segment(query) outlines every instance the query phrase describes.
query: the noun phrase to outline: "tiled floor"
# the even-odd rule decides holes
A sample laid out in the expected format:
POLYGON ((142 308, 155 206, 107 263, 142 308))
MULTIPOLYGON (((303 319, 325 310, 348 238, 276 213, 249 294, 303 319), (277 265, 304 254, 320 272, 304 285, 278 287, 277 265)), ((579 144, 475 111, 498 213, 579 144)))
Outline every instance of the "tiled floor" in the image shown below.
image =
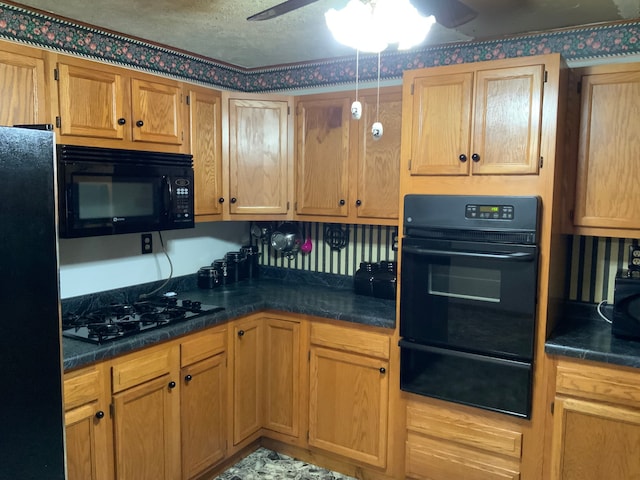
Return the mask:
POLYGON ((264 448, 260 448, 249 455, 212 480, 260 480, 265 479, 274 480, 357 480, 351 477, 327 470, 292 458, 264 448))

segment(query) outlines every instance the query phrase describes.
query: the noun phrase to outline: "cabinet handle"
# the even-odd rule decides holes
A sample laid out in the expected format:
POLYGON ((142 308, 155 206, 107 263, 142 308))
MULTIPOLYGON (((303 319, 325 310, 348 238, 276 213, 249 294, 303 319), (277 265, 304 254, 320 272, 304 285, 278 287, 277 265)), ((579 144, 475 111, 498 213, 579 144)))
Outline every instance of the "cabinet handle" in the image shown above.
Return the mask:
POLYGON ((218 202, 222 204, 225 201, 223 197, 220 197, 218 200, 218 202))
POLYGON ((144 124, 145 123, 141 120, 139 120, 136 122, 136 126, 138 127, 142 127, 144 124))
POLYGON ((471 157, 474 162, 479 162, 480 160, 480 155, 476 153, 473 153, 471 157))
POLYGON ((339 201, 340 206, 344 206, 346 202, 344 201, 346 200, 342 199, 339 201))
POLYGON ((459 161, 463 163, 467 161, 467 156, 464 154, 460 154, 459 157, 459 161))
POLYGON ((238 201, 237 200, 235 197, 232 197, 230 200, 231 203, 234 204, 238 201))
POLYGON ((244 330, 239 330, 237 334, 240 338, 241 337, 245 334, 244 330))
POLYGON ((168 386, 171 390, 172 389, 176 387, 176 383, 175 381, 170 381, 172 382, 169 382, 168 386))
POLYGON ((117 121, 118 124, 121 125, 125 125, 126 123, 126 119, 124 118, 119 118, 117 121))
POLYGON ((381 367, 379 370, 379 371, 381 374, 385 374, 386 372, 386 371, 385 367, 381 367))
POLYGON ((185 379, 186 382, 190 382, 192 379, 192 375, 188 374, 189 375, 186 375, 184 379, 185 379))
POLYGON ((361 206, 362 202, 359 198, 357 201, 356 199, 355 205, 357 206, 361 206))
POLYGON ((96 412, 95 416, 97 419, 101 419, 104 418, 105 414, 104 411, 100 410, 101 411, 96 412))

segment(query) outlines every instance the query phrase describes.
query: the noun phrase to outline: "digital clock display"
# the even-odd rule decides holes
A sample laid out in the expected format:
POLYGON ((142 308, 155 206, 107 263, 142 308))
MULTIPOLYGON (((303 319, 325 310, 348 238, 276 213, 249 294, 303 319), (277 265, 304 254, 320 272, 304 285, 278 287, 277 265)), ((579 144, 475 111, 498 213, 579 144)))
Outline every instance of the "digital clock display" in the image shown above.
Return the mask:
POLYGON ((479 211, 482 213, 498 213, 499 211, 499 207, 497 206, 480 205, 479 207, 479 211))

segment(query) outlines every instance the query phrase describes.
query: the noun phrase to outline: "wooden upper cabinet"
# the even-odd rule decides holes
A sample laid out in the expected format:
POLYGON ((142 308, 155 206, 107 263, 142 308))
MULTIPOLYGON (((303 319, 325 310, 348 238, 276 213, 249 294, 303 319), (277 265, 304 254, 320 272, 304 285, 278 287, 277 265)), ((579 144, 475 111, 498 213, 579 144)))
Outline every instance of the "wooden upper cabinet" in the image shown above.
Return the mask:
POLYGON ((196 220, 212 220, 221 218, 223 204, 218 200, 223 197, 222 182, 222 147, 221 118, 221 93, 214 90, 192 86, 188 91, 189 109, 191 154, 193 155, 194 173, 195 210, 196 220))
POLYGON ((590 231, 583 233, 607 236, 624 236, 636 238, 640 227, 640 192, 637 187, 640 183, 640 171, 638 167, 640 154, 640 63, 590 67, 577 71, 578 84, 572 87, 581 89, 579 140, 578 145, 576 194, 574 224, 579 227, 599 227, 607 229, 611 233, 590 231), (614 231, 609 229, 622 229, 614 231))
POLYGON ((405 79, 413 85, 413 95, 409 117, 403 120, 410 126, 409 162, 410 175, 470 175, 533 174, 538 173, 542 112, 542 101, 544 78, 544 65, 515 66, 502 68, 482 69, 482 64, 436 68, 406 73, 405 79))
POLYGON ((116 148, 141 149, 185 153, 189 144, 185 139, 183 124, 185 106, 182 84, 177 81, 77 58, 60 56, 57 64, 56 75, 58 86, 58 102, 59 116, 56 122, 59 128, 60 142, 116 148))
POLYGON ((296 106, 297 139, 296 178, 297 187, 296 196, 296 213, 302 215, 318 215, 344 217, 348 214, 349 186, 349 143, 351 112, 350 108, 351 102, 345 95, 334 98, 323 98, 318 96, 298 100, 296 106))
POLYGON ((45 74, 46 70, 45 61, 45 51, 36 49, 0 42, 0 125, 9 126, 24 124, 53 123, 50 113, 45 74))
POLYGON ((230 216, 238 215, 271 216, 275 218, 284 218, 288 215, 292 194, 292 172, 289 153, 291 138, 289 115, 291 101, 284 99, 243 95, 241 99, 234 95, 228 99, 229 133, 229 192, 228 205, 230 216))

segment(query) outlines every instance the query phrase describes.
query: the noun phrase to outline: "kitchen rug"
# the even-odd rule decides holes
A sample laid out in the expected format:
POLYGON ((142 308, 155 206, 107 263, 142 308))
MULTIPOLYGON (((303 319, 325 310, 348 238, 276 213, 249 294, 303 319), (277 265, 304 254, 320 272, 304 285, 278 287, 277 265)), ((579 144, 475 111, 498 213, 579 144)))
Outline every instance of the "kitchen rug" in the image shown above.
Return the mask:
POLYGON ((336 480, 357 480, 351 477, 316 466, 264 448, 260 448, 211 480, 336 480))

